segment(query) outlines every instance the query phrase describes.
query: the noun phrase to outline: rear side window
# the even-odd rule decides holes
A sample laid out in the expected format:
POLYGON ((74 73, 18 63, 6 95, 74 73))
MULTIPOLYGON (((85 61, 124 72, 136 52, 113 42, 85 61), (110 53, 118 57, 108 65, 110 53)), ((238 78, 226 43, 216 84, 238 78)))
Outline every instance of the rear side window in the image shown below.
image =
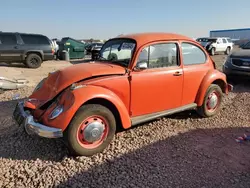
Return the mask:
POLYGON ((186 65, 191 65, 202 64, 206 62, 206 54, 197 46, 193 44, 189 43, 183 43, 181 44, 182 50, 183 64, 186 65))
POLYGON ((26 35, 22 34, 20 35, 25 44, 39 44, 50 45, 49 41, 48 40, 45 36, 33 35, 26 35))
POLYGON ((17 44, 17 40, 15 34, 1 34, 0 37, 0 44, 9 45, 13 45, 17 44))

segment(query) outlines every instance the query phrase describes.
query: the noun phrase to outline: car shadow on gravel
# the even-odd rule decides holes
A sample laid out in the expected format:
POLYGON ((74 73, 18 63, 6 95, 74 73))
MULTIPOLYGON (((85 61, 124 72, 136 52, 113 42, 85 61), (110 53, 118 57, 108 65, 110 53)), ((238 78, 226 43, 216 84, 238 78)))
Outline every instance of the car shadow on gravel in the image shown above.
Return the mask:
MULTIPOLYGON (((12 100, 8 101, 0 102, 1 109, 0 114, 0 158, 10 158, 14 160, 35 160, 38 158, 42 160, 59 161, 64 157, 68 155, 68 151, 65 145, 61 139, 48 139, 35 136, 31 136, 26 134, 24 127, 18 125, 12 117, 13 112, 16 104, 18 100, 12 100)), ((20 101, 24 99, 19 99, 20 101)))
MULTIPOLYGON (((238 143, 235 140, 236 137, 241 136, 250 128, 226 128, 224 129, 218 128, 216 129, 199 129, 177 135, 164 140, 159 141, 118 157, 112 159, 100 160, 105 162, 101 163, 90 169, 77 174, 56 187, 147 187, 235 187, 248 187, 250 183, 250 142, 238 143)), ((98 162, 98 156, 93 156, 91 160, 98 162)), ((85 157, 81 157, 84 159, 79 161, 84 164, 85 157)), ((103 153, 102 159, 106 157, 103 153)))

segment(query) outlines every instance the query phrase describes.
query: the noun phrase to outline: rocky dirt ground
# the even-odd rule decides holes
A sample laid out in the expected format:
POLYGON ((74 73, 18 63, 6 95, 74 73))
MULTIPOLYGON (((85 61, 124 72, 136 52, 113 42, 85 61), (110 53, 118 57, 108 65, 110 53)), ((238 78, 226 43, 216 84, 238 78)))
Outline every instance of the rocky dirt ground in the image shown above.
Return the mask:
MULTIPOLYGON (((222 111, 215 117, 207 119, 201 119, 192 111, 174 115, 151 122, 117 134, 113 142, 105 152, 89 158, 85 157, 71 157, 60 139, 52 140, 27 136, 22 127, 18 127, 11 117, 16 101, 12 99, 13 95, 18 92, 24 98, 31 94, 35 84, 41 77, 46 76, 48 72, 71 64, 66 62, 46 62, 41 68, 34 70, 12 67, 0 66, 0 73, 8 71, 9 75, 24 76, 32 81, 30 86, 17 91, 9 91, 0 95, 0 187, 112 187, 116 188, 129 187, 189 187, 227 187, 250 187, 250 143, 246 142, 241 144, 235 142, 235 138, 244 134, 250 134, 250 90, 249 81, 235 81, 235 91, 229 94, 224 101, 222 111)), ((223 62, 224 55, 218 55, 213 57, 220 70, 223 62)))

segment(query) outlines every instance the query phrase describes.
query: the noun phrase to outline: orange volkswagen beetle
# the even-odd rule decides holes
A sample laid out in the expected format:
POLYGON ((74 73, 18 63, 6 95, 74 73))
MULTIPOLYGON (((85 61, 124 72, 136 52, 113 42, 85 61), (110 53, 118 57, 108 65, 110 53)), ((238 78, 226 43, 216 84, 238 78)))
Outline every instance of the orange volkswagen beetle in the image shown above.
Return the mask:
POLYGON ((103 46, 97 60, 71 66, 51 73, 38 84, 27 100, 17 103, 13 115, 19 125, 24 125, 27 134, 35 134, 43 137, 52 138, 64 137, 70 150, 76 155, 90 156, 103 151, 112 140, 116 132, 117 127, 127 128, 160 117, 186 110, 195 109, 202 117, 208 117, 216 115, 220 109, 223 93, 227 94, 234 88, 226 82, 226 76, 215 68, 215 64, 202 46, 192 39, 181 35, 166 33, 139 33, 141 34, 122 35, 107 41, 103 46))

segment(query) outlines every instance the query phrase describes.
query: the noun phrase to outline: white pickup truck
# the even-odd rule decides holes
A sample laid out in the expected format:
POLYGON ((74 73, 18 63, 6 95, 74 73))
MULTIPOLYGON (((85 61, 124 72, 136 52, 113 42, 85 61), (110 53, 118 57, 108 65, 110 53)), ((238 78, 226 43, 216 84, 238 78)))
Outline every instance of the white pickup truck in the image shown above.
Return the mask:
POLYGON ((224 37, 217 37, 215 38, 205 37, 203 38, 197 38, 196 41, 200 43, 212 56, 219 52, 224 52, 227 56, 230 53, 233 48, 233 43, 230 38, 224 37))

